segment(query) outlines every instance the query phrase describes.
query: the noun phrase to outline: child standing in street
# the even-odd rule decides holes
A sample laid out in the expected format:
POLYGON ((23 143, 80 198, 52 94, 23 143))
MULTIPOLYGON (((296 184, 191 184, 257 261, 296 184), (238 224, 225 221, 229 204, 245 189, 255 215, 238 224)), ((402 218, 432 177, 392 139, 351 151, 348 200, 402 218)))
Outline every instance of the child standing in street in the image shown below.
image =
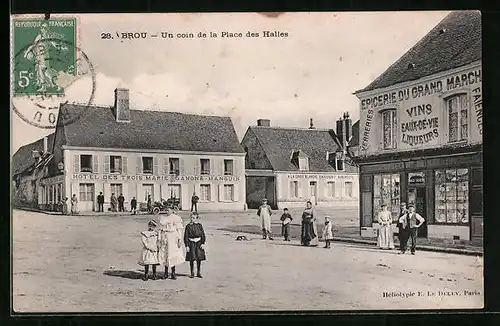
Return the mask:
POLYGON ((323 238, 325 241, 325 247, 323 248, 331 248, 330 245, 330 244, 333 239, 333 226, 330 220, 330 218, 329 216, 325 216, 325 225, 323 231, 323 238))
POLYGON ((197 212, 192 212, 190 216, 192 220, 185 227, 184 239, 184 243, 187 251, 186 256, 186 261, 189 261, 190 265, 190 278, 194 278, 194 263, 196 260, 197 266, 197 272, 196 276, 199 278, 202 278, 201 271, 201 262, 206 260, 205 250, 204 250, 203 246, 205 243, 206 238, 204 230, 202 225, 199 220, 199 216, 197 212))
POLYGON ((290 230, 290 226, 291 222, 293 219, 289 213, 287 208, 284 208, 284 211, 280 219, 282 222, 282 236, 284 236, 284 241, 290 241, 289 236, 290 230))
POLYGON ((144 266, 145 270, 143 280, 147 282, 148 278, 149 266, 152 266, 152 279, 155 280, 156 278, 156 268, 159 264, 158 257, 158 234, 156 230, 157 224, 154 220, 148 221, 148 230, 141 232, 142 237, 143 249, 139 261, 138 260, 139 265, 144 266))

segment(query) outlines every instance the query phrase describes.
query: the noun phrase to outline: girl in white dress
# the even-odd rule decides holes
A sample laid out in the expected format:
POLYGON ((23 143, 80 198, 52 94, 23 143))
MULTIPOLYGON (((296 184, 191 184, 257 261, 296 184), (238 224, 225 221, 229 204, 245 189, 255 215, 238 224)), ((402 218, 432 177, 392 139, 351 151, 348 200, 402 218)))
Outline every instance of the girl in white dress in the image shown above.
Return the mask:
POLYGON ((381 205, 382 210, 378 214, 377 219, 379 224, 378 245, 381 249, 394 249, 394 243, 392 227, 392 217, 391 213, 387 208, 386 203, 381 205))
POLYGON ((152 279, 156 279, 156 266, 159 265, 158 256, 158 234, 155 229, 158 223, 152 220, 148 222, 148 230, 141 232, 143 248, 141 254, 139 261, 138 260, 139 265, 144 266, 145 270, 143 280, 146 281, 148 280, 148 276, 149 266, 152 266, 152 279))
POLYGON ((176 279, 175 267, 185 262, 185 257, 182 243, 183 241, 183 225, 181 217, 173 213, 173 209, 169 207, 167 210, 166 215, 161 215, 159 219, 159 231, 158 235, 159 241, 159 253, 158 255, 159 263, 165 266, 165 270, 164 279, 168 278, 168 268, 171 267, 171 279, 176 279))

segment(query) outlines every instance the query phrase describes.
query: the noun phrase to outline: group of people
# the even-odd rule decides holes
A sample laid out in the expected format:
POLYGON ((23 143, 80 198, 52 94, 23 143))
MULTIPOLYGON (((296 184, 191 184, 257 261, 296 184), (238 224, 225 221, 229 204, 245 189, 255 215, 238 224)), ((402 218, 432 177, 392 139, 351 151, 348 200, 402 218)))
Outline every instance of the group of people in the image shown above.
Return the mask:
MULTIPOLYGON (((78 199, 75 194, 73 194, 70 202, 71 206, 70 212, 72 216, 78 214, 78 199)), ((68 199, 67 197, 63 197, 59 203, 61 212, 64 215, 68 215, 68 199)))
MULTIPOLYGON (((405 202, 401 202, 401 206, 400 215, 397 220, 399 244, 400 245, 399 249, 401 254, 403 254, 407 251, 408 245, 408 240, 411 240, 410 251, 412 255, 415 255, 418 234, 418 230, 426 220, 423 217, 415 211, 415 206, 411 204, 407 206, 405 202)), ((388 209, 387 205, 385 203, 381 205, 381 210, 378 214, 377 219, 379 224, 378 245, 381 249, 395 249, 394 240, 394 235, 392 226, 393 222, 392 214, 388 209)))
MULTIPOLYGON (((307 201, 306 206, 302 214, 301 229, 301 244, 304 246, 318 246, 318 238, 317 217, 315 216, 311 201, 307 201)), ((257 215, 261 218, 261 226, 263 239, 275 240, 272 236, 271 223, 272 210, 268 203, 265 197, 257 211, 257 215)), ((287 208, 284 208, 283 213, 280 218, 281 224, 281 234, 284 238, 285 241, 290 241, 290 233, 291 223, 293 219, 287 208)), ((329 216, 325 216, 324 221, 325 219, 322 237, 325 242, 325 248, 331 248, 331 243, 333 239, 333 226, 329 216)))
POLYGON ((207 259, 203 245, 204 246, 206 239, 205 233, 197 212, 192 212, 190 216, 190 221, 184 229, 181 217, 175 214, 172 207, 168 207, 165 215, 160 215, 159 221, 151 220, 148 223, 148 230, 141 233, 143 248, 138 263, 144 267, 144 275, 142 279, 146 282, 149 278, 149 271, 151 266, 152 272, 152 279, 158 279, 156 272, 157 266, 163 265, 165 269, 163 280, 169 278, 176 280, 176 267, 182 264, 187 260, 190 264, 190 278, 195 278, 194 267, 196 261, 196 277, 202 278, 201 271, 201 262, 207 259))
MULTIPOLYGON (((121 193, 117 198, 114 193, 112 193, 110 198, 110 202, 111 206, 110 208, 112 212, 125 212, 124 201, 125 203, 125 197, 121 193)), ((104 212, 104 196, 102 192, 100 192, 100 193, 97 197, 98 208, 98 212, 104 212)), ((134 198, 131 200, 135 200, 135 196, 134 198)), ((134 210, 132 206, 132 211, 134 210)))

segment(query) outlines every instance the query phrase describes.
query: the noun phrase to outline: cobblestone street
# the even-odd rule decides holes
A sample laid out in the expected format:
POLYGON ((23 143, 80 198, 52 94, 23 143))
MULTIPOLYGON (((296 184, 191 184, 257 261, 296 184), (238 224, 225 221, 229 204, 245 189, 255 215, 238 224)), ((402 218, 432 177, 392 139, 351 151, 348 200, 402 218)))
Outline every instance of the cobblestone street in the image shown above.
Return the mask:
MULTIPOLYGON (((260 225, 254 210, 243 213, 202 213, 202 220, 207 236, 207 260, 203 266, 203 279, 189 279, 189 263, 178 267, 179 279, 142 282, 142 268, 136 263, 142 247, 140 236, 151 216, 65 216, 19 211, 13 213, 13 305, 16 312, 85 312, 182 311, 287 310, 404 309, 479 308, 483 307, 483 258, 443 253, 418 251, 416 256, 398 254, 394 251, 385 251, 362 245, 335 243, 331 249, 301 247, 297 238, 290 242, 262 240, 256 234, 245 234, 250 241, 235 241, 236 236, 244 233, 226 231, 234 225, 260 225)), ((340 211, 333 215, 338 216, 337 227, 356 227, 358 212, 340 211)), ((181 215, 187 223, 188 214, 182 211, 181 215)))

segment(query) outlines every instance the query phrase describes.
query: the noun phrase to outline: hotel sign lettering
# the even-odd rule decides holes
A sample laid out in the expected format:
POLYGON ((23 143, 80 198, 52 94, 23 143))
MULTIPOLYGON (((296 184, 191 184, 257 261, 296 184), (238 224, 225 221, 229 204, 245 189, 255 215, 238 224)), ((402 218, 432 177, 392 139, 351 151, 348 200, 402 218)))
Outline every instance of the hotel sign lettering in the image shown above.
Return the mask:
POLYGON ((78 174, 73 174, 71 179, 80 180, 89 180, 112 181, 157 181, 178 182, 185 181, 189 182, 202 181, 206 182, 213 181, 232 182, 236 182, 240 181, 241 177, 239 176, 223 176, 201 175, 194 176, 192 175, 169 175, 165 176, 145 175, 138 175, 116 174, 101 174, 83 173, 78 174))
POLYGON ((287 175, 288 179, 321 179, 319 180, 328 179, 330 180, 335 179, 344 179, 351 180, 355 178, 351 175, 327 175, 307 174, 291 174, 287 175))

